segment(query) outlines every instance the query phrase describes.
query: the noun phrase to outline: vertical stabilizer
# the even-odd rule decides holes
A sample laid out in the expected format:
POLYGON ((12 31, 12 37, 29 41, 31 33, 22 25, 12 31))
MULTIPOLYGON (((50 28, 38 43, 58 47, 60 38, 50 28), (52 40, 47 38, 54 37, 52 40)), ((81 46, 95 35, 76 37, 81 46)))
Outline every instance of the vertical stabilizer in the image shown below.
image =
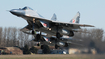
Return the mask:
POLYGON ((77 13, 74 17, 70 22, 71 23, 79 23, 80 19, 79 20, 80 16, 80 13, 78 11, 77 13))
POLYGON ((56 21, 57 19, 55 12, 51 18, 51 20, 56 21))

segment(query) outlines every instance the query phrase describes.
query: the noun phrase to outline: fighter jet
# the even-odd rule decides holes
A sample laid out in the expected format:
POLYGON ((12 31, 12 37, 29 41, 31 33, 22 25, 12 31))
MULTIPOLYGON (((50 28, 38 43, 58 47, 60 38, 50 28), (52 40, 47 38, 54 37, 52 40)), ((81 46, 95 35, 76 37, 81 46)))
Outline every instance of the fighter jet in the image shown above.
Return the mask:
POLYGON ((64 35, 69 35, 67 36, 73 37, 74 36, 74 32, 78 32, 78 29, 80 29, 80 27, 95 27, 91 25, 81 24, 79 24, 80 18, 79 20, 80 16, 80 14, 78 11, 75 17, 69 22, 68 23, 66 22, 61 22, 57 21, 56 15, 54 14, 51 19, 47 19, 42 16, 38 13, 29 7, 23 7, 25 8, 20 9, 22 8, 17 9, 13 9, 9 11, 14 15, 15 15, 24 19, 28 22, 28 25, 26 26, 22 29, 21 30, 21 31, 25 31, 24 32, 28 30, 32 30, 32 32, 30 33, 35 34, 36 31, 44 32, 52 36, 56 36, 57 39, 58 37, 58 39, 64 35))

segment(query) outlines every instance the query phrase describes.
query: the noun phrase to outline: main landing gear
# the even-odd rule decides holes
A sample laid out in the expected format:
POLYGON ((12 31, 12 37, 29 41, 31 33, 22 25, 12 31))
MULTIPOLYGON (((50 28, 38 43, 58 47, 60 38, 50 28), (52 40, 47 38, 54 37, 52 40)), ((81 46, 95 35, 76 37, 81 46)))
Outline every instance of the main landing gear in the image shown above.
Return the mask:
POLYGON ((32 33, 34 36, 35 32, 35 28, 34 30, 35 24, 35 18, 33 18, 32 30, 32 33))
POLYGON ((33 18, 32 30, 32 34, 34 35, 35 34, 37 35, 33 37, 35 37, 35 41, 39 41, 38 42, 37 46, 40 46, 40 41, 42 41, 41 36, 41 31, 40 34, 36 34, 35 29, 35 21, 36 23, 35 18, 33 18))

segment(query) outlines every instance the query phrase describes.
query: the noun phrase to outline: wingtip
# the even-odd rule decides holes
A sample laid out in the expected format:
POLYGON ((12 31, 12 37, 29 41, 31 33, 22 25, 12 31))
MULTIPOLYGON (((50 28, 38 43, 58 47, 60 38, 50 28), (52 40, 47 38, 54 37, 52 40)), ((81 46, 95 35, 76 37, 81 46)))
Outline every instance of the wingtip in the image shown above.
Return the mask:
POLYGON ((90 27, 94 27, 96 26, 90 25, 90 27))
POLYGON ((96 26, 91 26, 94 27, 96 26))
POLYGON ((96 26, 90 25, 90 27, 94 27, 96 26))

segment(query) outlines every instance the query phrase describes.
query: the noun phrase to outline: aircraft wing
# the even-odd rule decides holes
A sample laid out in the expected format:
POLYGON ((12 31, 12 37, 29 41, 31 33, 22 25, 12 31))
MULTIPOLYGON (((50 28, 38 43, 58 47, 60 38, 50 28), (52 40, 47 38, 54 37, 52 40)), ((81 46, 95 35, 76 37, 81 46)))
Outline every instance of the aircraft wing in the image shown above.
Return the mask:
POLYGON ((62 22, 52 21, 53 23, 60 24, 66 26, 71 26, 69 25, 76 26, 87 27, 95 27, 91 25, 82 24, 74 23, 70 23, 62 22))
POLYGON ((39 17, 34 17, 27 16, 27 18, 32 20, 34 18, 37 20, 40 20, 45 21, 51 23, 53 23, 57 25, 65 27, 70 27, 68 26, 72 27, 70 26, 78 28, 81 27, 93 27, 95 26, 84 24, 72 23, 62 22, 54 21, 43 18, 39 17))
MULTIPOLYGON (((79 24, 79 23, 67 23, 67 22, 58 22, 58 21, 53 21, 53 20, 45 19, 45 18, 41 18, 41 17, 31 17, 31 16, 26 16, 25 18, 27 18, 28 19, 27 22, 28 22, 28 24, 32 24, 33 18, 35 18, 37 24, 38 22, 41 23, 41 21, 43 21, 49 23, 49 24, 54 24, 53 27, 55 26, 61 27, 66 29, 71 30, 71 29, 80 29, 80 27, 95 27, 91 25, 87 25, 87 24, 79 24), (29 21, 30 20, 30 21, 29 21), (30 22, 31 22, 31 23, 30 22)), ((48 27, 49 27, 49 26, 48 27)), ((47 27, 46 28, 47 28, 47 27)))

